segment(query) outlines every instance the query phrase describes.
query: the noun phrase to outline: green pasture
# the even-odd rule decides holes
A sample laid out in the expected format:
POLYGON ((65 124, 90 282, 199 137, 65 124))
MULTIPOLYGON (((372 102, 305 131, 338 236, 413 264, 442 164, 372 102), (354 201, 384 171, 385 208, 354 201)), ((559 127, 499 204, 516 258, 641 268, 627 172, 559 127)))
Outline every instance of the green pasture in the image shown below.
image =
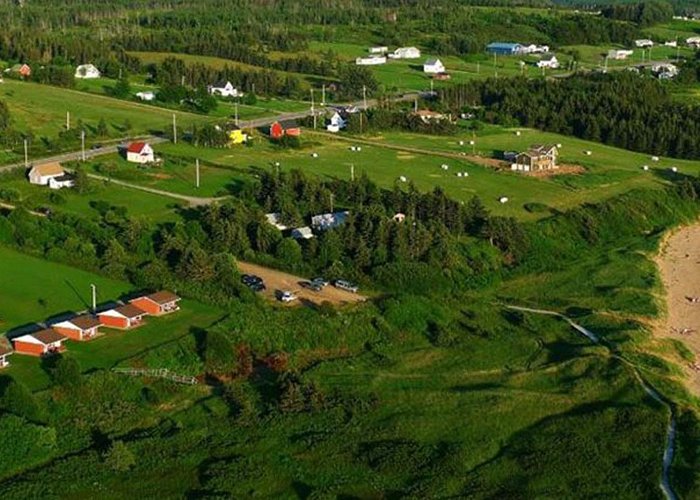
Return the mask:
MULTIPOLYGON (((46 321, 63 315, 87 310, 91 305, 91 283, 97 286, 98 304, 107 304, 129 293, 136 292, 130 284, 106 278, 86 271, 22 254, 4 247, 0 247, 0 331, 17 333, 21 327, 46 321)), ((76 357, 84 371, 108 368, 139 354, 189 334, 192 327, 206 327, 219 317, 219 312, 212 308, 193 301, 183 301, 179 312, 170 316, 149 319, 142 328, 126 332, 104 329, 106 335, 85 343, 69 341, 66 345, 70 355, 76 357)), ((40 389, 49 384, 48 374, 41 368, 41 359, 14 354, 10 359, 11 365, 7 373, 21 380, 33 389, 40 389)))

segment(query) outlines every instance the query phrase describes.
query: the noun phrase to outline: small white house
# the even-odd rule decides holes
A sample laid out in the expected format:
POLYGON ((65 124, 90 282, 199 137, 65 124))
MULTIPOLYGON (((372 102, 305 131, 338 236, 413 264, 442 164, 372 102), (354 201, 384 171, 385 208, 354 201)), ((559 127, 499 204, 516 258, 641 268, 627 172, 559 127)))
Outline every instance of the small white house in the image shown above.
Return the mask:
POLYGON ((401 47, 396 49, 393 53, 389 55, 390 58, 397 59, 416 59, 421 57, 421 53, 419 49, 415 47, 401 47))
POLYGON ((292 229, 291 233, 291 237, 298 240, 301 239, 310 239, 314 237, 311 227, 306 226, 298 228, 292 229))
POLYGON ((74 184, 74 178, 70 175, 67 174, 59 163, 50 163, 31 167, 29 174, 29 180, 31 184, 38 185, 47 186, 52 189, 60 189, 66 187, 72 187, 74 184))
POLYGON ((126 158, 128 162, 143 164, 155 162, 155 156, 153 148, 148 143, 142 142, 136 142, 129 144, 126 150, 126 158))
POLYGON ((635 46, 639 48, 650 48, 654 46, 654 42, 652 40, 648 39, 637 39, 639 40, 635 40, 635 46))
POLYGON ((666 41, 664 44, 665 46, 670 47, 677 47, 677 42, 676 40, 672 40, 670 41, 666 41))
POLYGON ((154 101, 156 96, 154 92, 152 91, 143 91, 135 94, 136 97, 142 101, 149 102, 154 101))
POLYGON ((677 66, 673 64, 669 63, 660 63, 654 64, 651 68, 652 73, 659 75, 664 74, 668 74, 672 76, 676 76, 678 74, 679 70, 677 66))
POLYGON ((368 51, 371 54, 385 54, 389 51, 387 46, 375 46, 369 48, 368 51))
POLYGON ((327 131, 331 132, 336 133, 345 128, 347 124, 346 120, 337 110, 331 117, 327 126, 327 131))
POLYGON ((610 49, 607 56, 610 59, 618 60, 622 60, 626 59, 633 54, 633 50, 619 49, 610 49))
POLYGON ((355 63, 357 65, 381 65, 386 63, 388 59, 384 56, 378 55, 372 55, 365 57, 360 57, 356 58, 355 63))
POLYGON ((696 48, 700 47, 700 36, 696 36, 694 37, 690 37, 686 39, 686 44, 694 48, 696 48))
POLYGON ((540 68, 558 69, 560 65, 555 55, 552 55, 548 57, 544 57, 539 61, 537 63, 537 67, 540 68))
POLYGON ((75 74, 75 78, 82 79, 96 79, 101 77, 100 71, 92 64, 85 64, 77 66, 75 74))
POLYGON ((438 59, 427 59, 423 65, 423 69, 424 73, 429 74, 436 74, 445 72, 445 67, 443 63, 438 59))
POLYGON ((223 97, 238 97, 243 95, 233 86, 229 80, 224 82, 218 82, 212 85, 208 85, 208 90, 211 95, 217 95, 223 97))

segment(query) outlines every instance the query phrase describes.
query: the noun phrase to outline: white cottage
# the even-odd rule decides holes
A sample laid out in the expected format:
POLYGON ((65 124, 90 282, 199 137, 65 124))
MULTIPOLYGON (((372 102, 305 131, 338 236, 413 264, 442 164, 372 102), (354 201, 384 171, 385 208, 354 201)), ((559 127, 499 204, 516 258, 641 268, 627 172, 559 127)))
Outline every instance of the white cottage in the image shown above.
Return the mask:
POLYGON ((59 163, 47 163, 49 164, 37 165, 32 167, 29 172, 29 180, 31 184, 38 185, 47 186, 53 189, 60 189, 66 187, 72 187, 74 184, 74 179, 72 175, 67 174, 59 163))
POLYGON ((222 81, 208 86, 208 90, 211 95, 217 95, 223 97, 237 97, 242 96, 242 92, 241 94, 236 87, 234 87, 230 81, 222 81))
POLYGON ((77 67, 75 74, 75 78, 82 79, 96 79, 101 77, 100 71, 92 64, 84 64, 77 67))
POLYGON ((393 53, 389 55, 390 58, 399 59, 415 59, 420 58, 421 54, 419 49, 415 47, 401 47, 396 49, 393 53))
POLYGON ((445 67, 443 63, 438 59, 434 58, 432 59, 428 59, 424 62, 423 67, 424 73, 429 74, 437 74, 445 72, 445 67))

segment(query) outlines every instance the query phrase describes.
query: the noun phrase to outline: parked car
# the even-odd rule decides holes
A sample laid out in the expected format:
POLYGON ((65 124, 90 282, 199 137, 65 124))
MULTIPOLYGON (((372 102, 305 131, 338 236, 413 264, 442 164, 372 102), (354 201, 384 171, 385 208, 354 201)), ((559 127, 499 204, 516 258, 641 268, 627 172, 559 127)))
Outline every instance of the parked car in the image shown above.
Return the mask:
POLYGON ((357 293, 359 289, 359 287, 355 284, 345 280, 336 280, 333 285, 337 288, 348 291, 353 293, 357 293))
POLYGON ((276 293, 276 296, 279 301, 286 303, 291 302, 297 299, 296 295, 293 292, 289 291, 278 290, 276 293))
POLYGON ((256 284, 263 283, 263 280, 259 276, 247 274, 243 274, 241 277, 241 282, 249 286, 253 284, 256 284))
POLYGON ((266 286, 262 283, 254 283, 249 285, 248 285, 251 290, 255 292, 261 292, 265 290, 266 290, 266 286))
POLYGON ((312 285, 313 284, 316 284, 320 286, 320 287, 324 287, 328 285, 330 283, 322 277, 316 277, 311 280, 312 285))
POLYGON ((308 289, 315 292, 319 292, 323 289, 323 285, 318 282, 314 280, 310 281, 304 281, 300 282, 300 285, 304 288, 308 289))

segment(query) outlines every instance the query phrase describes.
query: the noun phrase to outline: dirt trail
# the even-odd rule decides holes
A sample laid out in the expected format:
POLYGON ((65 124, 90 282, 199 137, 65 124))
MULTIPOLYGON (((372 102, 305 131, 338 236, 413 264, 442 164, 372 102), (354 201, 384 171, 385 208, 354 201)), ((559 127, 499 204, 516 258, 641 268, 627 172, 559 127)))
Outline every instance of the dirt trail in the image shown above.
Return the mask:
MULTIPOLYGON (((655 330, 659 338, 671 338, 682 341, 696 355, 696 360, 700 360, 700 300, 692 303, 692 298, 700 298, 700 223, 681 228, 666 239, 656 260, 659 268, 666 294, 667 315, 657 323, 655 330)), ((685 366, 688 376, 688 386, 696 395, 700 395, 700 361, 696 363, 690 363, 685 366)))
POLYGON ((321 291, 316 292, 303 288, 300 283, 308 280, 308 279, 273 269, 249 263, 239 261, 238 266, 241 273, 257 275, 262 278, 267 288, 263 294, 273 299, 277 290, 294 292, 296 296, 300 299, 289 304, 292 305, 302 304, 308 302, 318 305, 324 302, 329 302, 335 305, 341 305, 366 301, 366 297, 358 294, 338 289, 331 285, 326 286, 321 291))

